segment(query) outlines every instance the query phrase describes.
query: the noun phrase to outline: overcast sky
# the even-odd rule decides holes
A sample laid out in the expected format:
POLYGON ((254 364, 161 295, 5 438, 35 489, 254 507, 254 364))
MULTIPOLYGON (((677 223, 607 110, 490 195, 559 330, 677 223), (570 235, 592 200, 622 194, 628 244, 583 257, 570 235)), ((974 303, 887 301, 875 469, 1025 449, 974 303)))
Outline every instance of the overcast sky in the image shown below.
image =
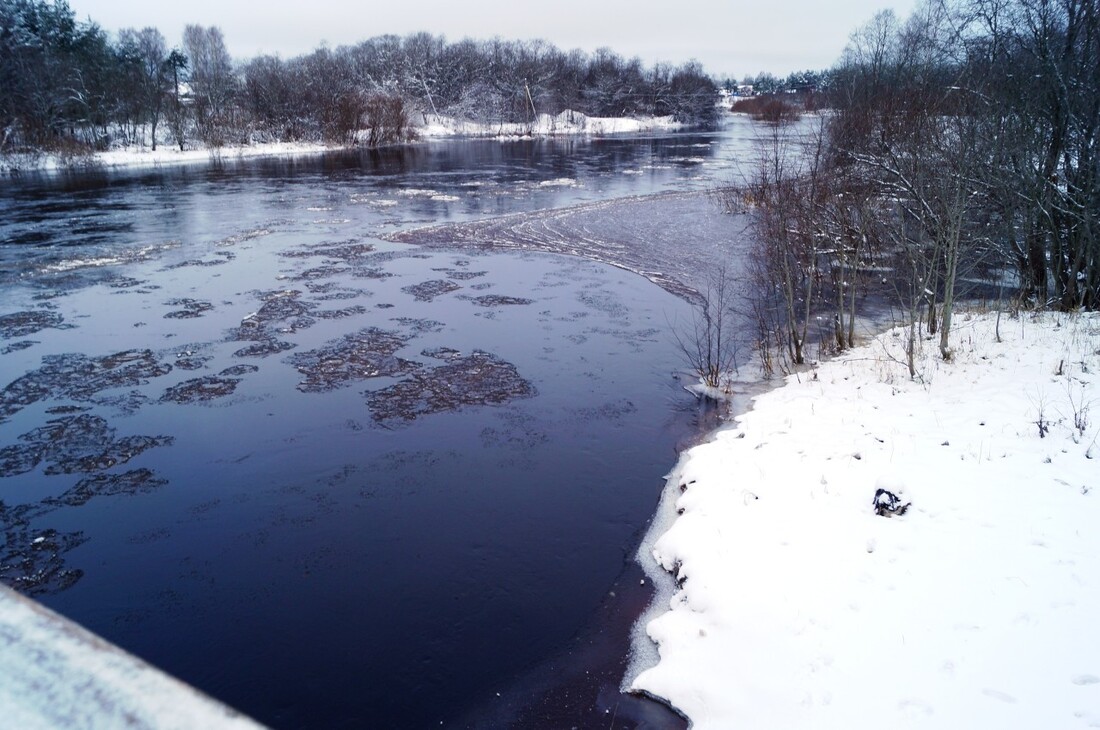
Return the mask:
POLYGON ((411 2, 376 0, 269 0, 265 3, 222 0, 135 3, 116 0, 70 0, 70 6, 81 20, 91 18, 111 33, 125 27, 157 26, 171 45, 180 45, 183 27, 189 23, 220 26, 232 56, 243 60, 264 52, 289 57, 312 51, 324 41, 334 48, 385 33, 402 35, 423 30, 455 40, 466 38, 544 39, 565 50, 580 48, 589 52, 604 45, 626 57, 639 56, 648 64, 660 60, 677 64, 695 58, 714 76, 734 75, 739 78, 765 70, 782 76, 794 70, 827 68, 837 60, 851 32, 879 10, 891 7, 903 18, 912 10, 915 0, 758 0, 754 2, 723 0, 526 0, 493 0, 473 2, 446 0, 418 0, 411 2))

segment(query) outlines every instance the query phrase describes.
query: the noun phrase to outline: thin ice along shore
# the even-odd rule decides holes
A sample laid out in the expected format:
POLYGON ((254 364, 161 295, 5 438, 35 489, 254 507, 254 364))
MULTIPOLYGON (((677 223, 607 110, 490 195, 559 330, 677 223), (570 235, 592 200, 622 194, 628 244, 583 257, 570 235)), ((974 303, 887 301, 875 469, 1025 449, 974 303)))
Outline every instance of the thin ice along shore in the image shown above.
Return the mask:
POLYGON ((902 332, 891 330, 862 347, 787 379, 781 387, 758 397, 734 426, 683 454, 667 483, 662 514, 639 553, 643 563, 671 572, 679 585, 665 611, 646 628, 661 653, 659 663, 627 679, 631 690, 663 698, 690 719, 692 728, 1095 727, 1100 723, 1100 633, 1094 619, 1100 609, 1100 580, 1092 565, 1100 549, 1100 416, 1100 318, 1095 314, 1023 314, 973 315, 960 319, 952 333, 955 362, 943 362, 927 348, 917 378, 910 379, 904 363, 902 332))

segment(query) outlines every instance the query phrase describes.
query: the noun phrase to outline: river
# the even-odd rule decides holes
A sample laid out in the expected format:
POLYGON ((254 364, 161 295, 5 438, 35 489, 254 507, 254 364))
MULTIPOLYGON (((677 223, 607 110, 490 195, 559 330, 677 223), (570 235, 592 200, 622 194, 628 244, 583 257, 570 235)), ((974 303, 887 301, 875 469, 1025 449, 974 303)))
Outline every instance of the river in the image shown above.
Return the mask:
MULTIPOLYGON (((577 679, 597 670, 614 675, 627 639, 606 638, 638 614, 650 595, 630 559, 677 452, 714 422, 681 387, 684 362, 669 331, 692 317, 685 295, 738 246, 742 225, 716 209, 704 192, 751 164, 753 128, 734 118, 720 132, 595 140, 453 140, 380 150, 134 170, 92 170, 0 180, 0 458, 0 579, 154 664, 272 727, 457 727, 511 724, 558 726, 562 717, 532 709, 542 697, 557 707, 572 690, 582 726, 620 710, 613 679, 577 679)), ((675 725, 672 713, 633 699, 615 727, 675 725)))

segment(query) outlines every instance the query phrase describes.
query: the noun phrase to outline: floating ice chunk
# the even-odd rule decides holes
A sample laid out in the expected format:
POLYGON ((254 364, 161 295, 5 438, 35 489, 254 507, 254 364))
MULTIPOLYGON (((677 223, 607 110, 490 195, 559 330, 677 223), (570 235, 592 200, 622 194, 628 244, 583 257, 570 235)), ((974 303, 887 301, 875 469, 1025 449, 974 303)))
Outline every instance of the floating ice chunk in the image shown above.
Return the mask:
POLYGON ((568 178, 557 178, 555 179, 543 181, 539 183, 539 187, 579 187, 580 185, 576 179, 568 178))

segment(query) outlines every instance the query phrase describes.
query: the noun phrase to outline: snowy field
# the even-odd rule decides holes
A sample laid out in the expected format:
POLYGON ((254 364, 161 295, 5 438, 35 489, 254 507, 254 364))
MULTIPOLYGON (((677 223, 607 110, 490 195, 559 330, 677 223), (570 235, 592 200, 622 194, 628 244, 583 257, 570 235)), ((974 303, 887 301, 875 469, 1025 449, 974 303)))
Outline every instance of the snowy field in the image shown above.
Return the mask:
POLYGON ((734 427, 684 454, 668 481, 664 508, 670 518, 654 527, 644 549, 682 582, 666 611, 648 624, 648 635, 659 644, 660 662, 633 679, 632 689, 664 698, 691 720, 693 728, 1100 728, 1100 452, 1100 315, 1002 317, 997 342, 994 316, 957 317, 953 340, 956 362, 943 363, 928 342, 915 381, 907 376, 901 332, 889 331, 871 344, 795 377, 758 399, 734 427), (903 515, 879 516, 871 506, 880 487, 910 505, 903 515))

